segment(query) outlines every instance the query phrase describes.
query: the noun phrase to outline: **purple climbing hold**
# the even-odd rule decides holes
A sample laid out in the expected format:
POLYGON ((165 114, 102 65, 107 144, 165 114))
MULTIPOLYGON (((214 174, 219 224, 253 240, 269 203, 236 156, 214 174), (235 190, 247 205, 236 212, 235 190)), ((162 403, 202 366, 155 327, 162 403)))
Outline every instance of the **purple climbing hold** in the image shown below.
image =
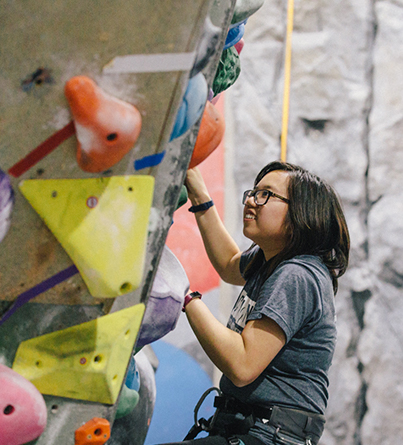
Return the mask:
POLYGON ((0 169, 0 243, 4 238, 9 228, 11 215, 14 203, 14 194, 8 175, 0 169))
POLYGON ((165 246, 157 271, 148 301, 139 334, 136 346, 140 348, 159 339, 175 328, 182 309, 184 298, 189 289, 189 282, 185 271, 179 261, 169 248, 165 246))

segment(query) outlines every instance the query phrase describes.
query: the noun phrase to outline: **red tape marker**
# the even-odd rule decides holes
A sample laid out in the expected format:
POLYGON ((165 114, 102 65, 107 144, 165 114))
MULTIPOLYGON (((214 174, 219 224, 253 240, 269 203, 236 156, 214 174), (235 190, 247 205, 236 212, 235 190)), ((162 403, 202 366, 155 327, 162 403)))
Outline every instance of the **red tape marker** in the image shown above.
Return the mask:
POLYGON ((70 137, 75 134, 75 129, 73 120, 71 122, 48 138, 33 150, 25 157, 18 162, 8 170, 9 174, 15 177, 19 177, 20 176, 31 168, 37 163, 49 154, 55 149, 63 142, 70 137))

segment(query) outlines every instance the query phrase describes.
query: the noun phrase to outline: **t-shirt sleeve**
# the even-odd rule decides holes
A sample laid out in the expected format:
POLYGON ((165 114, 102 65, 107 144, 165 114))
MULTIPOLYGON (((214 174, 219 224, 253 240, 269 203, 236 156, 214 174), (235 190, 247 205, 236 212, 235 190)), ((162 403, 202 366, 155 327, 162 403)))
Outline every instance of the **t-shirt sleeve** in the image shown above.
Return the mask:
POLYGON ((288 262, 279 266, 275 271, 265 282, 260 290, 256 305, 253 311, 249 315, 248 320, 258 319, 263 316, 267 316, 276 322, 284 332, 286 336, 287 342, 305 325, 320 316, 321 308, 319 289, 318 285, 313 275, 308 269, 301 265, 290 262, 288 262))

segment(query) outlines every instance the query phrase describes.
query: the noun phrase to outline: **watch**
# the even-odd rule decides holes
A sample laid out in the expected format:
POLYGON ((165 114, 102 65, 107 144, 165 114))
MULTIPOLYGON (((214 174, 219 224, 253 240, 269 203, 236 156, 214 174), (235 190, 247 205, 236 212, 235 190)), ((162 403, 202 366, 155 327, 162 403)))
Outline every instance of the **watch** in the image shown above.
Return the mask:
POLYGON ((188 294, 186 295, 184 299, 183 307, 182 308, 182 312, 185 312, 185 308, 190 301, 196 298, 200 299, 202 298, 202 294, 197 291, 195 291, 188 294))

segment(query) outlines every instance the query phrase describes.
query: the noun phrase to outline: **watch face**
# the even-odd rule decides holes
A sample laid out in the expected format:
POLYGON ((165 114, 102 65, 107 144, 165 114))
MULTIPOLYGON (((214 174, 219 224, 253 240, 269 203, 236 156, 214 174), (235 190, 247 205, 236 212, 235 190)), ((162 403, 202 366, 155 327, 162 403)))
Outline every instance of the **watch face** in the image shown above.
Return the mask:
POLYGON ((189 297, 196 298, 201 298, 202 296, 202 294, 197 291, 193 292, 189 294, 191 296, 189 297))

